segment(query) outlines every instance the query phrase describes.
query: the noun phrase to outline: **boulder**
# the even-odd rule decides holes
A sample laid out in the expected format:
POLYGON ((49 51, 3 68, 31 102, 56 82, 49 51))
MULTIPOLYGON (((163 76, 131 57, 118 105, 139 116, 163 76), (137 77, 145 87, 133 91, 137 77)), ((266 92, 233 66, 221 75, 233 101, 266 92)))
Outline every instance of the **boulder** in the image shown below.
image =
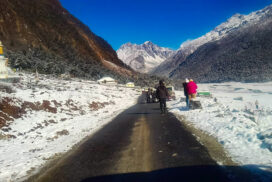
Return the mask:
POLYGON ((190 109, 202 109, 202 106, 200 101, 198 100, 191 100, 190 103, 190 107, 189 105, 190 109))

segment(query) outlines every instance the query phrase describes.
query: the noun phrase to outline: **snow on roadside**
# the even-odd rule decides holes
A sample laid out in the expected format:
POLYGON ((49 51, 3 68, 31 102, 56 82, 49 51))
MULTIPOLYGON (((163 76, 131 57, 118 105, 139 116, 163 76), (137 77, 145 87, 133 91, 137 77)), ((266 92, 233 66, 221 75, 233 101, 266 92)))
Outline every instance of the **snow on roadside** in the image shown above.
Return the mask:
POLYGON ((0 103, 8 105, 4 107, 0 114, 0 122, 7 120, 6 126, 0 128, 0 181, 18 181, 22 180, 30 174, 32 174, 50 159, 59 154, 66 152, 72 148, 72 146, 79 142, 84 138, 92 134, 109 122, 116 116, 125 109, 135 104, 139 95, 136 90, 123 87, 100 85, 92 81, 76 79, 68 80, 62 80, 48 76, 40 75, 39 83, 35 84, 35 75, 23 74, 19 83, 9 85, 17 92, 11 93, 1 92, 0 103), (14 110, 18 113, 13 112, 14 110))
MULTIPOLYGON (((178 97, 178 101, 171 101, 169 104, 170 111, 178 115, 182 115, 197 128, 200 129, 217 138, 218 140, 235 161, 249 168, 254 172, 262 170, 267 170, 272 172, 272 90, 272 83, 238 83, 207 84, 199 84, 199 91, 210 91, 212 94, 212 98, 204 97, 197 98, 201 102, 203 109, 190 110, 186 110, 183 92, 177 92, 178 97)), ((272 180, 272 175, 266 174, 268 179, 272 180)))

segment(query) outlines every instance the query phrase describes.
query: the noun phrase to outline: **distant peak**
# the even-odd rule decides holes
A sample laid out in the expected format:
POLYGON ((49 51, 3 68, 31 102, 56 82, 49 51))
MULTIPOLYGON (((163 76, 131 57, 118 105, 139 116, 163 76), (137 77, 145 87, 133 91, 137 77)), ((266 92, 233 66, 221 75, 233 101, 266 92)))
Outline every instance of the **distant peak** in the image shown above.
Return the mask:
POLYGON ((122 45, 132 45, 132 43, 130 42, 126 43, 122 45))
POLYGON ((127 42, 129 43, 122 44, 120 48, 118 49, 122 49, 127 47, 131 47, 133 44, 131 42, 127 42))
POLYGON ((242 14, 238 13, 237 13, 232 16, 234 17, 238 17, 242 16, 242 14))
POLYGON ((246 16, 238 13, 235 14, 228 20, 236 18, 241 19, 242 19, 246 16))
POLYGON ((146 41, 146 42, 143 43, 145 44, 154 44, 150 41, 146 41))

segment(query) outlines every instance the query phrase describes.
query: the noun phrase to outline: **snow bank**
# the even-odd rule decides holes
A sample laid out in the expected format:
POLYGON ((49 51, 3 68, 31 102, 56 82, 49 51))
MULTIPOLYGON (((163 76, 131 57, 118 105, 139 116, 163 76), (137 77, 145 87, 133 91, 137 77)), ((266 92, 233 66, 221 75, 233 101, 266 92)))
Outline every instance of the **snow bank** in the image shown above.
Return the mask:
POLYGON ((70 150, 73 146, 84 138, 92 134, 110 121, 121 112, 125 109, 135 104, 138 97, 139 93, 132 89, 123 87, 100 85, 91 81, 78 79, 64 80, 53 78, 49 76, 40 75, 37 83, 35 76, 25 74, 21 76, 21 82, 12 85, 14 93, 1 92, 0 102, 4 107, 0 114, 0 120, 6 126, 0 128, 0 181, 20 181, 40 168, 47 161, 55 156, 70 150))
MULTIPOLYGON (((250 165, 252 170, 255 168, 268 170, 272 172, 272 89, 272 83, 224 83, 220 84, 199 84, 199 91, 211 91, 213 98, 198 98, 201 102, 203 109, 192 110, 188 111, 185 106, 186 106, 184 99, 170 102, 170 111, 176 114, 185 116, 188 121, 193 123, 195 127, 205 131, 211 135, 217 138, 234 160, 242 165, 250 165)), ((184 97, 182 92, 178 92, 177 94, 179 98, 184 97)), ((272 179, 272 176, 267 177, 272 179)))

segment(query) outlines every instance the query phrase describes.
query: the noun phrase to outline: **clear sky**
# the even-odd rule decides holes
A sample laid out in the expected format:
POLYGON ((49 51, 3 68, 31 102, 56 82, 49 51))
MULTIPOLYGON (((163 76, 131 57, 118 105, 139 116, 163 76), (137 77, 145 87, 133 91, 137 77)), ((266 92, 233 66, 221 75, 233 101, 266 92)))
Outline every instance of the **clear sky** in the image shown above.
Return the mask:
POLYGON ((224 22, 233 15, 237 13, 244 14, 248 14, 253 11, 259 10, 272 3, 272 0, 75 0, 60 0, 61 4, 71 13, 89 27, 96 35, 100 36, 104 39, 116 50, 123 44, 128 42, 141 44, 148 40, 160 46, 174 49, 178 49, 181 43, 190 39, 194 39, 203 35, 211 30, 221 23, 224 22))

